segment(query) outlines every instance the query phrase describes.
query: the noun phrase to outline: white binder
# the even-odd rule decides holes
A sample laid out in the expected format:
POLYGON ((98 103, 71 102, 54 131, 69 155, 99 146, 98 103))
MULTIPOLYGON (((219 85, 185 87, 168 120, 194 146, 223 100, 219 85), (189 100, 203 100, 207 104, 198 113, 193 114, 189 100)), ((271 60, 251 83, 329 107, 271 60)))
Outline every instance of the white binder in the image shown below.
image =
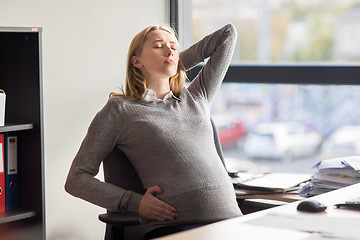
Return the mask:
POLYGON ((0 127, 5 125, 5 107, 6 95, 4 90, 0 89, 0 127))

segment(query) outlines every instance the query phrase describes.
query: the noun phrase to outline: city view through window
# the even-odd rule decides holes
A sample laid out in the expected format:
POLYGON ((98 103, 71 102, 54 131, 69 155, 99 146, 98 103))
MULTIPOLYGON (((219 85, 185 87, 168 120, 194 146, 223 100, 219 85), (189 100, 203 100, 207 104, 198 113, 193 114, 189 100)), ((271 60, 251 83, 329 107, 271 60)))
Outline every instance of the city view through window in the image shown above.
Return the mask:
MULTIPOLYGON (((217 126, 227 164, 238 169, 244 164, 252 164, 258 167, 264 167, 274 172, 288 172, 311 173, 314 165, 320 160, 351 155, 360 155, 360 85, 321 85, 316 83, 302 84, 279 84, 271 83, 271 76, 266 76, 269 83, 250 83, 241 76, 236 76, 240 79, 232 79, 235 83, 223 83, 212 108, 212 116, 217 126)), ((245 64, 295 65, 299 64, 356 65, 360 64, 360 4, 360 0, 255 0, 251 1, 241 0, 192 0, 191 16, 192 20, 192 41, 198 41, 204 35, 217 29, 227 23, 233 23, 238 31, 238 38, 232 62, 233 67, 245 64)))
POLYGON ((233 23, 238 31, 238 40, 232 63, 272 63, 317 62, 349 63, 360 62, 360 0, 254 0, 250 1, 244 0, 192 0, 192 31, 193 41, 197 41, 203 36, 227 23, 233 23))
POLYGON ((223 83, 212 108, 212 117, 218 129, 220 139, 225 157, 240 160, 249 160, 257 164, 268 166, 271 171, 286 171, 307 173, 311 172, 311 169, 319 160, 352 155, 360 155, 360 92, 360 86, 275 84, 243 83, 223 83))

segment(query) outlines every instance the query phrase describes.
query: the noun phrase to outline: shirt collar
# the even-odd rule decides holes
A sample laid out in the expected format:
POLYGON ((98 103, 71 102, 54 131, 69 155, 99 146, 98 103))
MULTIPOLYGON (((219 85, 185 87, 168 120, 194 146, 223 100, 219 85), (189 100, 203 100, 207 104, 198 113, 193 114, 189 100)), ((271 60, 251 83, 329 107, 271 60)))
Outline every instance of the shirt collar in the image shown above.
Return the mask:
POLYGON ((164 102, 170 99, 171 98, 175 98, 176 100, 180 100, 179 98, 174 95, 172 91, 169 91, 162 100, 156 97, 156 93, 151 89, 146 89, 143 95, 143 99, 146 101, 153 102, 164 102))

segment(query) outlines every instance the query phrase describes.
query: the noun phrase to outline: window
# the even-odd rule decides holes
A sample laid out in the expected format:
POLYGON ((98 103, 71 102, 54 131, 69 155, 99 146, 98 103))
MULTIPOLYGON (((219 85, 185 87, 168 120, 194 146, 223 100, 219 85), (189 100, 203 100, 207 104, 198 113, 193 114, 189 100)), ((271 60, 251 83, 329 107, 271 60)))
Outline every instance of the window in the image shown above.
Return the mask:
POLYGON ((191 0, 191 14, 187 14, 186 18, 191 18, 191 30, 185 33, 190 36, 192 41, 198 41, 203 36, 229 22, 233 23, 238 31, 238 40, 232 63, 295 63, 303 62, 360 63, 360 11, 360 0, 284 0, 191 0))
POLYGON ((360 93, 360 86, 344 85, 290 84, 260 83, 227 83, 223 83, 212 108, 212 116, 217 126, 221 143, 226 157, 236 159, 246 159, 262 165, 268 165, 274 171, 280 171, 309 172, 314 164, 322 159, 332 158, 349 155, 360 155, 360 93))
MULTIPOLYGON (((313 165, 323 159, 360 154, 360 86, 360 29, 360 0, 313 1, 309 0, 256 0, 252 1, 238 0, 186 0, 179 3, 178 30, 182 44, 185 48, 208 33, 230 22, 234 24, 238 31, 238 41, 231 65, 212 108, 212 115, 217 125, 227 164, 236 167, 246 163, 269 167, 274 172, 287 172, 310 173, 313 165)), ((190 79, 196 75, 200 66, 188 74, 190 79)))

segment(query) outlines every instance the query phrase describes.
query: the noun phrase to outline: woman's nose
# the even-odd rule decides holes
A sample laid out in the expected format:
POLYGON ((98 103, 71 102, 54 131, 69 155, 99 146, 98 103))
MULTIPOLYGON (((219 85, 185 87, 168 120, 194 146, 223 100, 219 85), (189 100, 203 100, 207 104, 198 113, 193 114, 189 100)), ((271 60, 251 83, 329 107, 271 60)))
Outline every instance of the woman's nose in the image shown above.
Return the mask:
POLYGON ((167 52, 166 56, 169 57, 173 56, 175 54, 171 51, 173 50, 171 50, 167 52))
POLYGON ((173 50, 172 51, 171 47, 168 47, 167 49, 166 56, 169 57, 174 55, 173 50))

